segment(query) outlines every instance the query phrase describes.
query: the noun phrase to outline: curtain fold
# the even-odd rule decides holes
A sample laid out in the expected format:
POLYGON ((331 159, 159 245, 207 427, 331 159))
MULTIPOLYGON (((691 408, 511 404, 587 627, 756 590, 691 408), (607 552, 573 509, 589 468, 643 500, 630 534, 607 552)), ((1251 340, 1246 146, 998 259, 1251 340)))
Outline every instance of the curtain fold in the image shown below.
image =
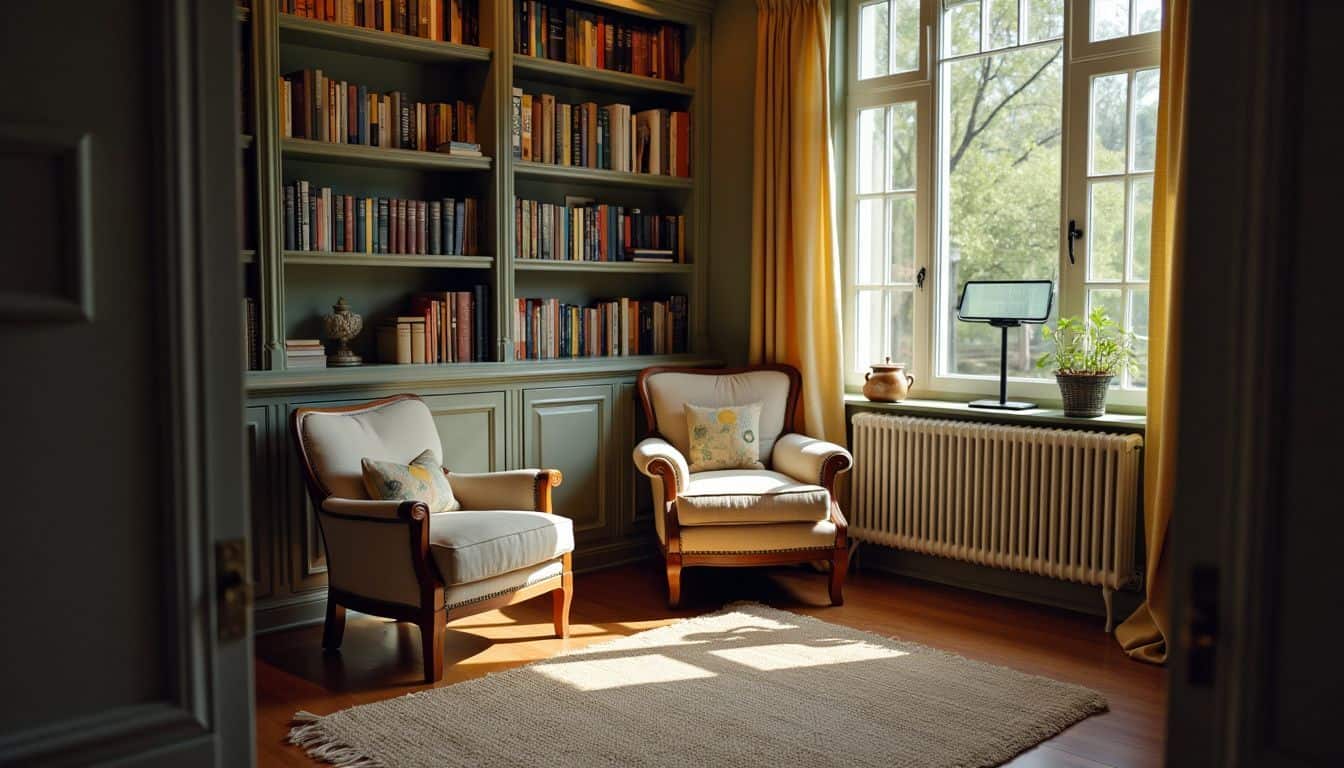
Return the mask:
POLYGON ((788 363, 800 369, 803 378, 800 431, 838 443, 845 441, 841 328, 842 324, 840 266, 834 224, 828 83, 830 12, 828 0, 758 0, 755 112, 750 358, 752 363, 788 363))
POLYGON ((1147 420, 1145 443, 1144 522, 1147 558, 1146 573, 1146 602, 1115 630, 1116 639, 1129 656, 1156 665, 1166 662, 1170 634, 1169 575, 1166 541, 1174 496, 1177 420, 1179 298, 1181 290, 1181 256, 1183 220, 1189 0, 1165 0, 1161 38, 1160 89, 1152 219, 1147 420))

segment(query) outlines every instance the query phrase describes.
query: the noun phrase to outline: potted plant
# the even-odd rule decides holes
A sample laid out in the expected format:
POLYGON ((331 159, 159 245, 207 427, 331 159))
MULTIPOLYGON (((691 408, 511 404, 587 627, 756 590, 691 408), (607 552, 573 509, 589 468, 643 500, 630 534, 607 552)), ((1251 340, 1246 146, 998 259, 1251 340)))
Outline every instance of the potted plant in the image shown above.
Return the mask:
POLYGON ((1096 308, 1085 318, 1061 318, 1054 329, 1043 327, 1043 336, 1053 343, 1053 350, 1040 357, 1036 363, 1039 368, 1054 367, 1054 373, 1061 392, 1065 415, 1073 417, 1095 417, 1104 415, 1107 391, 1113 376, 1126 370, 1136 373, 1138 359, 1134 334, 1123 330, 1100 308, 1096 308))

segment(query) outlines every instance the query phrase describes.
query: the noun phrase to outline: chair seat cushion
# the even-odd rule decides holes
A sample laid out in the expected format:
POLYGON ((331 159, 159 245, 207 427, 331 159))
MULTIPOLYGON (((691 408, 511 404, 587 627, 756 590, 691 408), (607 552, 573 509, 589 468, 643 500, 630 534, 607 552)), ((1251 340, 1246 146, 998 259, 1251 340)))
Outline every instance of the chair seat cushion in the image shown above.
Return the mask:
POLYGON ((572 521, 564 516, 529 511, 473 510, 430 515, 430 548, 432 556, 446 585, 471 583, 554 559, 574 549, 572 521))
POLYGON ((678 523, 685 526, 782 523, 787 522, 816 522, 828 519, 830 511, 830 495, 822 486, 800 483, 787 475, 767 470, 730 469, 692 473, 686 488, 678 494, 676 502, 678 523))

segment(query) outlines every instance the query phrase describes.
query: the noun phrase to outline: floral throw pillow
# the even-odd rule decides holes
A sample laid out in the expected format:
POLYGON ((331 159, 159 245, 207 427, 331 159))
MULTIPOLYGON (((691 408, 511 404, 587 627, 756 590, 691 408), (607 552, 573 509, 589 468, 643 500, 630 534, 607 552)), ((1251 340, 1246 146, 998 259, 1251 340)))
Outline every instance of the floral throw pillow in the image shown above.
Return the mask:
POLYGON ((709 407, 687 404, 685 410, 690 440, 689 453, 689 469, 693 472, 733 468, 762 469, 759 447, 759 425, 762 402, 736 406, 709 407))
POLYGON ((412 500, 425 502, 431 513, 458 511, 461 507, 455 497, 441 465, 431 450, 426 449, 408 465, 365 458, 361 461, 363 483, 371 499, 404 501, 412 500))

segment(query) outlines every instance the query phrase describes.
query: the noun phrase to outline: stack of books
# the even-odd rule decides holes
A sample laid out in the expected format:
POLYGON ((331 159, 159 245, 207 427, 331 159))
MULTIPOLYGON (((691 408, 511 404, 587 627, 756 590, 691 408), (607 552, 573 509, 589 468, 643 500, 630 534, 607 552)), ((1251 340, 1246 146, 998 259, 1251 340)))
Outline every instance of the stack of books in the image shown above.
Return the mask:
POLYGON ((412 297, 409 313, 379 325, 376 336, 378 357, 381 362, 397 364, 434 364, 489 361, 494 357, 490 349, 489 320, 489 294, 486 286, 476 286, 468 291, 422 293, 412 297))
POLYGON ((687 301, 685 296, 672 296, 663 300, 621 298, 601 301, 587 307, 563 303, 554 298, 532 299, 515 299, 514 322, 515 358, 528 360, 563 358, 683 353, 688 349, 687 301))
POLYGON ((603 204, 574 205, 570 206, 515 199, 515 252, 519 259, 611 262, 620 261, 645 261, 665 263, 686 263, 685 244, 685 217, 681 215, 644 214, 639 209, 603 204))
POLYGON ((285 351, 286 369, 296 369, 327 368, 326 353, 320 340, 312 339, 285 339, 285 351))
POLYGON ((558 102, 552 94, 530 94, 517 87, 513 91, 512 150, 515 158, 540 163, 682 177, 691 176, 690 112, 657 109, 634 112, 628 104, 614 104, 600 106, 595 102, 572 104, 558 102))
POLYGON ((279 0, 282 12, 339 24, 448 42, 476 45, 479 39, 479 0, 279 0))
POLYGON ((461 99, 451 102, 415 102, 399 91, 379 94, 363 86, 329 78, 319 69, 306 69, 282 76, 279 81, 280 132, 283 137, 308 139, 316 141, 435 152, 445 145, 449 153, 480 156, 476 135, 476 105, 461 99))
POLYGON ((582 10, 564 3, 533 0, 515 0, 514 5, 514 53, 522 55, 679 82, 684 80, 683 57, 683 29, 679 25, 653 22, 625 14, 582 10))
POLYGON ((334 193, 330 187, 319 187, 305 180, 297 180, 284 188, 284 246, 286 250, 367 253, 454 255, 479 255, 479 204, 476 198, 444 198, 430 201, 361 197, 334 193))

